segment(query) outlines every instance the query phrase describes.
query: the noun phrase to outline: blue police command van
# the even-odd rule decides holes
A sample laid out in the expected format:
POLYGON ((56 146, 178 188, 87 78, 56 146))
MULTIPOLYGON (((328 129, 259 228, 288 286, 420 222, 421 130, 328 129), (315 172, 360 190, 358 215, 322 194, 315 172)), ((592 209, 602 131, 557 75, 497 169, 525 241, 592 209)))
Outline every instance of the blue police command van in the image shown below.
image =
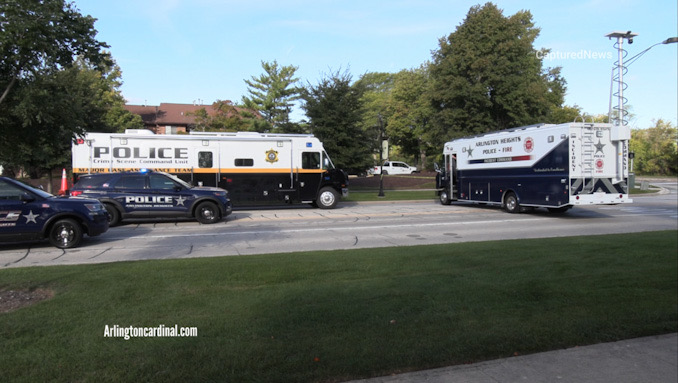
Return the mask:
POLYGON ((194 187, 178 178, 166 173, 150 171, 140 171, 138 172, 104 173, 81 175, 70 190, 71 196, 83 196, 97 199, 103 203, 109 215, 109 226, 116 226, 122 219, 135 218, 184 217, 194 218, 204 225, 218 222, 233 212, 228 191, 215 187, 194 187))
POLYGON ((77 246, 81 243, 84 234, 93 237, 106 232, 109 226, 106 210, 100 202, 93 199, 58 197, 10 178, 0 176, 0 242, 16 242, 48 239, 51 244, 59 248, 72 248, 77 246))

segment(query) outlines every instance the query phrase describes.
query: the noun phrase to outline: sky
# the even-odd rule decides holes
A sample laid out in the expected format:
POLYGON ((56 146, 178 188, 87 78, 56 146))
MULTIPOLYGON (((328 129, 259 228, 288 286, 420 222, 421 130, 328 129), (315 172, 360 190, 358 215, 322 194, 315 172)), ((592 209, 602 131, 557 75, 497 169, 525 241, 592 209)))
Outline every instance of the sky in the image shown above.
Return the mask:
MULTIPOLYGON (((439 48, 439 40, 453 32, 463 21, 470 8, 485 1, 441 0, 268 0, 246 1, 224 0, 73 0, 80 13, 96 18, 97 38, 109 44, 112 56, 122 70, 122 93, 128 104, 193 103, 210 104, 220 99, 238 102, 248 94, 245 80, 263 74, 262 61, 298 67, 296 74, 302 85, 315 85, 333 73, 349 71, 354 81, 367 72, 395 72, 416 68, 432 59, 432 52, 439 48)), ((543 60, 544 67, 562 67, 562 75, 567 82, 566 105, 578 105, 587 114, 607 114, 610 101, 611 72, 619 52, 606 34, 615 31, 631 31, 638 34, 631 45, 625 39, 626 60, 657 43, 678 35, 678 0, 580 0, 558 1, 528 0, 494 0, 506 17, 522 10, 531 11, 534 25, 542 30, 534 45, 536 49, 548 48, 552 54, 543 60)), ((654 46, 629 66, 624 78, 627 88, 624 93, 635 117, 628 123, 634 128, 648 128, 659 118, 678 124, 678 43, 654 46)), ((291 114, 296 121, 304 117, 300 109, 291 114)))

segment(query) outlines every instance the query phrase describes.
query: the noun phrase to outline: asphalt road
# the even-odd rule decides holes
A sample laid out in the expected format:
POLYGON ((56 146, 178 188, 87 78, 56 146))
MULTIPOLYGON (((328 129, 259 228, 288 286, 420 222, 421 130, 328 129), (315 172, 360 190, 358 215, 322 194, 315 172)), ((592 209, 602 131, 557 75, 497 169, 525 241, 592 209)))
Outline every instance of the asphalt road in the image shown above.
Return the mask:
POLYGON ((64 251, 42 243, 14 245, 0 245, 0 268, 112 262, 136 260, 223 256, 244 256, 253 254, 419 245, 509 239, 535 238, 667 230, 678 230, 678 201, 675 182, 657 184, 666 189, 660 194, 633 196, 634 203, 625 205, 576 207, 562 215, 553 215, 543 209, 521 214, 508 214, 497 208, 463 204, 443 206, 433 201, 402 202, 342 203, 335 210, 324 210, 301 206, 280 208, 236 210, 226 221, 211 225, 202 225, 190 220, 136 221, 109 229, 107 233, 95 238, 86 238, 81 247, 64 251))

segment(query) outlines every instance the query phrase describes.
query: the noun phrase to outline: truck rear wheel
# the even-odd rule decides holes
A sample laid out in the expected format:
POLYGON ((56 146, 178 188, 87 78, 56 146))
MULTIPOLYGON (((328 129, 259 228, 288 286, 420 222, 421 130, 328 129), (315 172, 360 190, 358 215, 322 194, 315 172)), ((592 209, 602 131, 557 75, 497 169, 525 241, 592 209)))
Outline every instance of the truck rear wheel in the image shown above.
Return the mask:
POLYGON ((505 210, 509 213, 519 213, 520 211, 520 206, 517 197, 514 192, 510 192, 508 193, 507 193, 504 199, 504 206, 505 210))
POLYGON ((320 190, 316 203, 320 208, 325 209, 331 209, 335 207, 338 201, 338 194, 333 188, 329 187, 325 187, 320 190))

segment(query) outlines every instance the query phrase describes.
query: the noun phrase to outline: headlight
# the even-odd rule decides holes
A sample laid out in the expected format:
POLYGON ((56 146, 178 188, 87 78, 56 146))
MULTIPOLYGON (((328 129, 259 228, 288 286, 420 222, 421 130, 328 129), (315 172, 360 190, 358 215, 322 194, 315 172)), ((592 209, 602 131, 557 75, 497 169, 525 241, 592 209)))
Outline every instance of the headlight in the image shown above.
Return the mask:
POLYGON ((94 204, 85 204, 85 205, 90 212, 100 212, 104 211, 104 208, 102 204, 98 203, 94 204))

